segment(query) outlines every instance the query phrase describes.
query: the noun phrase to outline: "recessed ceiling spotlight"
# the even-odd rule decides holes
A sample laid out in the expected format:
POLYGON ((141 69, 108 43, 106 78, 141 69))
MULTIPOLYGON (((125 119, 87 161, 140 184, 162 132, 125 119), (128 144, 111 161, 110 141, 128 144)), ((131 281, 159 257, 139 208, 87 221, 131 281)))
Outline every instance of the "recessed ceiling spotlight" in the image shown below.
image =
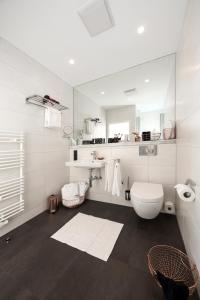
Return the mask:
POLYGON ((137 29, 137 33, 139 34, 143 34, 145 29, 144 26, 139 26, 137 29))
POLYGON ((103 91, 102 90, 101 95, 104 95, 106 93, 103 91))
POLYGON ((145 83, 149 83, 150 81, 150 79, 145 79, 145 83))
POLYGON ((67 62, 69 62, 69 64, 74 65, 75 64, 75 60, 73 59, 71 59, 67 62))

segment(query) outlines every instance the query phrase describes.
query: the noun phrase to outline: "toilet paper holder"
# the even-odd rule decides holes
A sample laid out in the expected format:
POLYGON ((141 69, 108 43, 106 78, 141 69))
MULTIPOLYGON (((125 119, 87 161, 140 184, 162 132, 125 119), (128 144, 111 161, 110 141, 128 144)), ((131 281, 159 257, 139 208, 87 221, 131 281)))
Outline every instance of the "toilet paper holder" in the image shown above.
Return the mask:
POLYGON ((177 193, 179 197, 182 201, 190 202, 195 201, 196 195, 195 190, 196 184, 193 180, 189 179, 187 179, 185 183, 186 184, 177 184, 175 187, 177 193))
POLYGON ((194 193, 195 191, 196 183, 191 179, 187 179, 185 183, 185 185, 188 185, 193 191, 194 193))

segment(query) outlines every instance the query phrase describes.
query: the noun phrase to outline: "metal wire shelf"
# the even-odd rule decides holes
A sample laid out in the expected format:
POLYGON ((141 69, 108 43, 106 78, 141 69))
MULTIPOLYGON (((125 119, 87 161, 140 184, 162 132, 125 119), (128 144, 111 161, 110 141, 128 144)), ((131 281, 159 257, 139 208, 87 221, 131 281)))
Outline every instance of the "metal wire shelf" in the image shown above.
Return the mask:
POLYGON ((60 111, 62 111, 68 109, 68 107, 60 104, 61 103, 57 103, 50 100, 38 95, 33 95, 31 96, 26 98, 26 103, 28 104, 32 104, 46 108, 49 107, 51 107, 60 111))

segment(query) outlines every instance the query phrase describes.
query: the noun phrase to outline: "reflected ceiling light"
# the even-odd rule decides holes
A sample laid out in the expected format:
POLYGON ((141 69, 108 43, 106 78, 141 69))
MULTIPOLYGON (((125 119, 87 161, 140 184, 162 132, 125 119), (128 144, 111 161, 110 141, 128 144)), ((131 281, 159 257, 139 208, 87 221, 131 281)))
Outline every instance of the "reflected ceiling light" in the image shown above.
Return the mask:
POLYGON ((144 26, 139 26, 137 29, 137 33, 140 34, 144 33, 144 29, 145 31, 144 26))
POLYGON ((149 83, 150 81, 150 79, 145 79, 145 83, 149 83))
POLYGON ((75 64, 75 60, 73 59, 71 59, 67 62, 69 62, 69 64, 74 65, 75 64))
POLYGON ((103 91, 102 90, 101 95, 104 95, 106 93, 103 91))

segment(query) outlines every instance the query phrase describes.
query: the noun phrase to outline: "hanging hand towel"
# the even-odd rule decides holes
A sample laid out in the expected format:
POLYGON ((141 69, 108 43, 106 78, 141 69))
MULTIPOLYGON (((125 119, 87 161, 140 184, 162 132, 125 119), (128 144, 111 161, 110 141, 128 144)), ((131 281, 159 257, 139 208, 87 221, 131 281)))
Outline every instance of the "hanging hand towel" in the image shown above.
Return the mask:
POLYGON ((85 119, 85 133, 89 135, 93 134, 94 124, 91 120, 92 119, 85 119))
POLYGON ((114 160, 110 160, 106 162, 105 167, 105 191, 110 192, 111 192, 113 183, 114 166, 114 160))
POLYGON ((115 195, 119 197, 120 195, 121 190, 122 186, 121 172, 120 163, 116 162, 114 168, 113 187, 112 185, 112 195, 115 196, 115 195))
POLYGON ((50 128, 61 128, 61 112, 53 108, 49 107, 45 109, 45 127, 50 128))

